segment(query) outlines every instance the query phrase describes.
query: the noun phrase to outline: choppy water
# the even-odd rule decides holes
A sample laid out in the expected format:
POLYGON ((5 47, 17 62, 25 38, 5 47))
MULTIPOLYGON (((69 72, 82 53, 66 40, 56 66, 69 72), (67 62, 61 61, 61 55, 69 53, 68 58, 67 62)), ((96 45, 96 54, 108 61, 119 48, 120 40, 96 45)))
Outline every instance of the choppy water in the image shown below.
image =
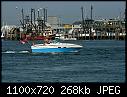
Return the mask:
MULTIPOLYGON (((93 40, 87 41, 83 40, 79 40, 77 41, 64 41, 66 42, 78 44, 84 46, 82 50, 78 53, 68 53, 64 54, 60 53, 52 54, 32 54, 30 49, 30 45, 28 44, 20 44, 19 41, 2 41, 2 82, 125 82, 125 41, 111 40, 93 40)), ((37 42, 40 43, 40 41, 37 42)))

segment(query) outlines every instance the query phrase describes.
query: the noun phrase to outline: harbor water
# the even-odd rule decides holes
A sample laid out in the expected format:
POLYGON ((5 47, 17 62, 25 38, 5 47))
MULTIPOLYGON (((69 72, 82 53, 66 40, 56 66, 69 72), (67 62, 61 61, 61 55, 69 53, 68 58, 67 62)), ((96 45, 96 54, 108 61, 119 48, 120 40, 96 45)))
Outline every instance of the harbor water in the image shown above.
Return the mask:
MULTIPOLYGON (((65 42, 77 44, 82 45, 83 47, 80 52, 72 53, 65 53, 39 54, 35 54, 31 53, 30 45, 31 43, 22 44, 18 41, 16 41, 2 40, 2 82, 18 82, 16 83, 24 82, 115 82, 117 83, 121 82, 125 82, 125 41, 117 40, 79 40, 75 41, 73 40, 67 41, 63 41, 65 42)), ((41 43, 41 41, 37 41, 37 43, 41 43)))

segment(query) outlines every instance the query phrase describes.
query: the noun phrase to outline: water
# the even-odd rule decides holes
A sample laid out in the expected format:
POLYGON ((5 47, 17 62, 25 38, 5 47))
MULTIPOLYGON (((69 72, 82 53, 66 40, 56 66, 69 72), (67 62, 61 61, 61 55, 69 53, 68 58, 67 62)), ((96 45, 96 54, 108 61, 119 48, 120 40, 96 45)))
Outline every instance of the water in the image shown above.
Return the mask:
MULTIPOLYGON (((80 40, 76 41, 64 41, 67 42, 72 43, 79 44, 83 46, 83 48, 80 52, 76 53, 68 53, 64 54, 60 53, 50 54, 32 54, 31 52, 30 45, 28 44, 20 44, 19 41, 2 41, 2 82, 125 82, 125 41, 111 40, 91 40, 89 41, 80 40)), ((38 41, 39 44, 42 41, 38 41)))

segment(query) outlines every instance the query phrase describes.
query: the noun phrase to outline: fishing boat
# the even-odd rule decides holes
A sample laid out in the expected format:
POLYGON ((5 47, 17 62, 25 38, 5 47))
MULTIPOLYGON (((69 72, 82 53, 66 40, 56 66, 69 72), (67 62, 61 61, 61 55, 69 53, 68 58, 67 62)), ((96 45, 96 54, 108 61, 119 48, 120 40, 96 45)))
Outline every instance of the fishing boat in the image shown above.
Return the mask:
POLYGON ((83 46, 75 44, 67 43, 61 43, 55 40, 51 41, 53 42, 41 44, 36 44, 31 46, 32 53, 59 53, 74 52, 78 52, 83 46))

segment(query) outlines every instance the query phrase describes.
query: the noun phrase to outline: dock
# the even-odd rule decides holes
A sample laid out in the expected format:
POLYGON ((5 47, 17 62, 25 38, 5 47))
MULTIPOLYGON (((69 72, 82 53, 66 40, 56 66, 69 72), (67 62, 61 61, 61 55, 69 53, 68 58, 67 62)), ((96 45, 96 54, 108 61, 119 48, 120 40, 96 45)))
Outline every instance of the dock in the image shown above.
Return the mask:
POLYGON ((43 8, 43 15, 44 16, 40 15, 40 10, 37 10, 37 16, 36 13, 36 9, 31 8, 30 12, 30 16, 26 14, 25 14, 23 9, 21 10, 22 16, 22 20, 20 20, 21 26, 9 25, 3 25, 1 28, 1 38, 5 39, 6 40, 18 40, 24 37, 43 36, 51 35, 55 35, 61 39, 64 40, 104 40, 108 39, 115 40, 125 40, 126 33, 125 26, 125 19, 106 19, 94 20, 92 16, 92 11, 93 7, 91 7, 91 18, 84 19, 83 12, 83 7, 81 7, 82 12, 81 17, 82 15, 82 20, 80 21, 75 21, 71 24, 66 24, 61 22, 60 18, 57 16, 48 16, 47 13, 47 9, 45 8, 43 8))

